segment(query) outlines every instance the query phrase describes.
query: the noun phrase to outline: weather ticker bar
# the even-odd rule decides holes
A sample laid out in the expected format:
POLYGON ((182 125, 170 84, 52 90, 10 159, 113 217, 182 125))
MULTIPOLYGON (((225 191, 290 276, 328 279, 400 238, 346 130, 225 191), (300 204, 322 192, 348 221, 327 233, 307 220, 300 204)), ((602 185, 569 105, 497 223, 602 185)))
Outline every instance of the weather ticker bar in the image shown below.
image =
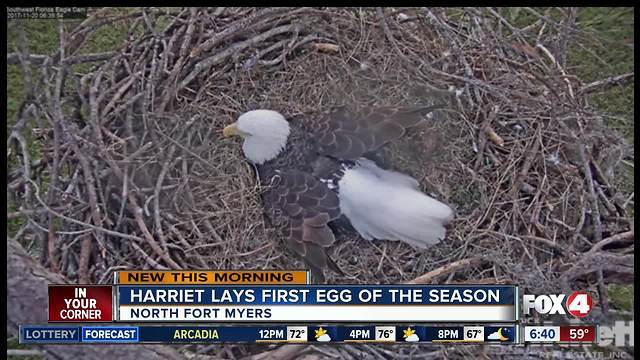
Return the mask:
POLYGON ((315 343, 372 342, 387 343, 477 343, 514 344, 519 342, 519 328, 514 325, 431 326, 419 325, 317 325, 237 326, 184 325, 179 326, 167 325, 65 325, 20 325, 20 344, 62 344, 85 343, 101 344, 112 343, 221 343, 225 342, 250 343, 269 343, 282 342, 315 343))

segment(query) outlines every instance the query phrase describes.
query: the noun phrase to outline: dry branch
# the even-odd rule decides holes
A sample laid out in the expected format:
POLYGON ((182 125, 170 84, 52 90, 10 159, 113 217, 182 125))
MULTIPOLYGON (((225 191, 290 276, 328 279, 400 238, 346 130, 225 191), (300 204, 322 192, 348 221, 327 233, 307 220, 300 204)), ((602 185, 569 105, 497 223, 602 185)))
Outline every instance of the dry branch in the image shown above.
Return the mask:
POLYGON ((604 91, 607 87, 615 85, 624 85, 634 80, 634 73, 628 73, 630 74, 625 74, 611 77, 604 79, 592 82, 583 86, 578 90, 578 94, 587 94, 592 93, 596 91, 604 91))
POLYGON ((447 275, 458 270, 479 265, 483 259, 479 258, 470 258, 461 260, 451 263, 422 275, 412 280, 407 282, 407 284, 428 284, 444 275, 447 275))

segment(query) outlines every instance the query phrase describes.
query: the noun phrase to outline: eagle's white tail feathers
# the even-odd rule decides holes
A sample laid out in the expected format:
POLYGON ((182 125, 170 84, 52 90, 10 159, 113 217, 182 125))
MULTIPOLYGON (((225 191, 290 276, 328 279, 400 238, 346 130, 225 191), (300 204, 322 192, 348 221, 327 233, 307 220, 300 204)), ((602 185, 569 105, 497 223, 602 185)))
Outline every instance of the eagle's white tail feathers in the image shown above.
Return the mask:
POLYGON ((375 175, 386 182, 395 183, 401 186, 406 186, 414 189, 418 189, 419 185, 418 181, 408 175, 393 171, 385 170, 377 166, 374 162, 366 158, 362 158, 357 161, 357 164, 371 171, 375 175))
POLYGON ((437 243, 445 237, 445 225, 453 218, 453 212, 449 207, 417 190, 417 181, 409 176, 397 172, 385 170, 378 167, 371 160, 361 159, 356 166, 346 171, 339 183, 339 194, 341 211, 350 221, 353 226, 363 238, 370 240, 374 239, 399 240, 420 248, 425 248, 429 245, 437 243))

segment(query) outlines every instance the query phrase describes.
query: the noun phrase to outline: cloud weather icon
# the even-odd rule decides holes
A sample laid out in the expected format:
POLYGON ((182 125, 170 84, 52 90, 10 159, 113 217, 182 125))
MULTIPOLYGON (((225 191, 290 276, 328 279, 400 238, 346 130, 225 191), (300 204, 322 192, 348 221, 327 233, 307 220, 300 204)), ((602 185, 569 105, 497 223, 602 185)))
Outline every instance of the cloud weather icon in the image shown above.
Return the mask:
POLYGON ((322 342, 327 342, 331 341, 331 337, 328 335, 326 330, 321 327, 317 330, 315 330, 315 337, 317 341, 322 342))
POLYGON ((509 337, 504 335, 504 333, 508 332, 503 329, 504 328, 500 328, 495 332, 491 333, 487 338, 489 340, 493 340, 508 341, 509 339, 509 337))
POLYGON ((403 336, 406 342, 414 342, 419 341, 419 338, 415 332, 415 330, 409 327, 405 330, 403 330, 403 336))

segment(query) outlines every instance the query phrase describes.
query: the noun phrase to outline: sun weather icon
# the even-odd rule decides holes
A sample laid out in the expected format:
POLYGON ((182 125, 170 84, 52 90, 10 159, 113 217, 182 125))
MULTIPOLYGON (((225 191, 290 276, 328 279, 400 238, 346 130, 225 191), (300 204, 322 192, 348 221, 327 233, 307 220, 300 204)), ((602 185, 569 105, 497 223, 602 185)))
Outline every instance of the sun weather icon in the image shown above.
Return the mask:
POLYGON ((326 329, 323 329, 321 326, 319 329, 315 330, 315 337, 317 341, 322 342, 326 342, 331 341, 331 338, 327 333, 326 329))
POLYGON ((414 342, 419 341, 419 338, 416 333, 414 329, 412 329, 409 327, 408 326, 406 330, 403 330, 403 336, 406 342, 414 342))

